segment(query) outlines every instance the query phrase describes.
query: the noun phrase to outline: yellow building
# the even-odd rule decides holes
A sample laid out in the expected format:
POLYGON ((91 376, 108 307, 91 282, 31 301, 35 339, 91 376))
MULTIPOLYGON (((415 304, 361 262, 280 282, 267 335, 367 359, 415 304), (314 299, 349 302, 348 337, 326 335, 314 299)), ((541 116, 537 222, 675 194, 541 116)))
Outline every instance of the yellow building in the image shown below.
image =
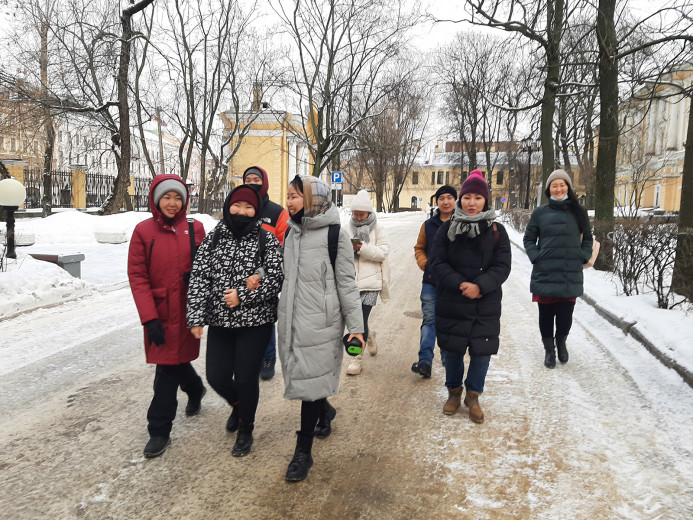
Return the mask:
MULTIPOLYGON (((229 180, 236 185, 242 183, 242 173, 249 167, 255 165, 262 167, 268 174, 269 188, 269 196, 272 201, 285 205, 289 181, 296 175, 310 175, 312 168, 311 154, 305 140, 298 137, 303 132, 291 123, 292 115, 286 112, 263 109, 260 113, 252 112, 240 114, 244 121, 251 121, 250 129, 242 139, 237 151, 228 162, 229 180)), ((235 113, 231 110, 220 114, 227 136, 232 132, 236 125, 235 113)), ((234 137, 229 144, 228 150, 232 151, 238 144, 238 138, 234 137)))
POLYGON ((625 215, 634 214, 635 210, 650 208, 671 212, 680 210, 683 163, 691 98, 681 95, 682 88, 690 88, 693 83, 693 71, 688 70, 671 73, 662 79, 662 84, 643 88, 635 97, 620 107, 620 120, 624 122, 624 130, 619 139, 615 192, 615 202, 625 215))

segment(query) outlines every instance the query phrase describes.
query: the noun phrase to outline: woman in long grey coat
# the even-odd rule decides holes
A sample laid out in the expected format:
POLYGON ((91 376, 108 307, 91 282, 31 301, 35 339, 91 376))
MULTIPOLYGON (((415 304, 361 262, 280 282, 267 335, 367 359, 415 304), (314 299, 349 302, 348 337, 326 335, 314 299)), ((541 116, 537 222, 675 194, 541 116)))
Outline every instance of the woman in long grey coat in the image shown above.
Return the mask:
POLYGON ((311 452, 314 435, 320 419, 323 432, 337 413, 327 402, 327 397, 337 394, 343 358, 342 338, 345 325, 351 337, 358 337, 363 346, 363 323, 359 293, 355 278, 353 251, 348 233, 344 230, 340 231, 334 268, 329 257, 328 236, 330 225, 340 224, 339 212, 331 202, 329 187, 313 176, 296 177, 288 185, 287 208, 291 216, 284 244, 284 268, 285 276, 278 309, 278 349, 285 385, 285 399, 301 399, 301 428, 297 433, 297 443, 294 456, 287 469, 286 481, 299 481, 305 479, 313 462, 311 452))

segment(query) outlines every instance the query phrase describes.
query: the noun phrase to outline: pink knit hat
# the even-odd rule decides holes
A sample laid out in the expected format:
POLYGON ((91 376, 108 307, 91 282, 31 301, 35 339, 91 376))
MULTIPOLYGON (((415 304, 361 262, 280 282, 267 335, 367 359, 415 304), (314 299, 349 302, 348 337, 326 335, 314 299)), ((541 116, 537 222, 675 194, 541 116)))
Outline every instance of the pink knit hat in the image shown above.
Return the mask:
POLYGON ((477 169, 472 171, 463 183, 460 192, 460 199, 464 194, 469 193, 478 194, 484 197, 487 203, 488 203, 490 197, 488 184, 486 180, 484 179, 482 171, 477 169))

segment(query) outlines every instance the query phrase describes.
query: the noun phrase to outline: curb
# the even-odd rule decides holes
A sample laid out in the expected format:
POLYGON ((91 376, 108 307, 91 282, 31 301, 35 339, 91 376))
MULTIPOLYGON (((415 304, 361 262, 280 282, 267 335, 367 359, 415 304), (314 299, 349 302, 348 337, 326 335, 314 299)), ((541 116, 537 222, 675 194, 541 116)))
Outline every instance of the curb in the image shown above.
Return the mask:
MULTIPOLYGON (((673 370, 680 375, 686 384, 693 388, 693 373, 686 368, 677 363, 677 361, 654 345, 645 335, 640 329, 637 322, 630 321, 626 321, 599 304, 594 298, 583 292, 581 299, 594 308, 596 312, 610 323, 639 342, 658 360, 665 366, 673 370)), ((523 245, 516 242, 510 238, 511 243, 526 255, 523 245)))

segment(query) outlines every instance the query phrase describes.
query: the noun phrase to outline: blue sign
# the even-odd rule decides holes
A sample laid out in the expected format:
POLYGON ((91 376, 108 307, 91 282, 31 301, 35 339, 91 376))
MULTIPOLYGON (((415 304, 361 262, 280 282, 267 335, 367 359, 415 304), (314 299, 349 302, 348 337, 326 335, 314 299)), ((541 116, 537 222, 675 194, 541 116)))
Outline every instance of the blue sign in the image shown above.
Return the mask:
POLYGON ((501 203, 506 203, 508 199, 506 197, 502 197, 501 199, 501 203))
POLYGON ((342 172, 338 171, 333 171, 332 174, 332 183, 338 184, 336 183, 342 183, 342 172))

